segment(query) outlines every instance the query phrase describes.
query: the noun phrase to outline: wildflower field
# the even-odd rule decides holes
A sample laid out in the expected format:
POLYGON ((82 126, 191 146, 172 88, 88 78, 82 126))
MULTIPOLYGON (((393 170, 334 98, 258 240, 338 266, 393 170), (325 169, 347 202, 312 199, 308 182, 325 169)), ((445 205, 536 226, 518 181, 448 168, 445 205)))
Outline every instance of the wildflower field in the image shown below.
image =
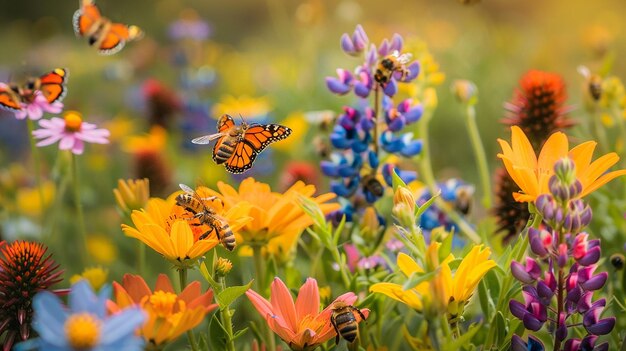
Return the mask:
POLYGON ((439 350, 589 351, 626 350, 626 94, 626 4, 622 1, 417 0, 413 1, 304 0, 290 1, 108 0, 7 2, 0 13, 0 341, 1 350, 196 351, 348 350, 352 351, 439 350))

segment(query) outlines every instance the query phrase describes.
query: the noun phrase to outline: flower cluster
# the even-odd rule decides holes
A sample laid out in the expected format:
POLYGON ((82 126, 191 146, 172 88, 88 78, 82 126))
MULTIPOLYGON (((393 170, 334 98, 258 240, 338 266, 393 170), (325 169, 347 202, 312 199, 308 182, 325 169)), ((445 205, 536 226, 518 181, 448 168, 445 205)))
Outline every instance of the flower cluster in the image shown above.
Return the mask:
POLYGON ((396 167, 390 163, 385 164, 381 150, 387 154, 410 158, 420 153, 422 146, 421 141, 413 139, 413 133, 404 132, 405 127, 418 121, 423 113, 423 107, 413 99, 393 100, 398 90, 397 84, 411 82, 418 76, 420 67, 417 61, 410 62, 410 54, 400 54, 403 46, 403 38, 396 33, 391 40, 385 39, 377 46, 370 42, 363 28, 359 25, 352 35, 344 34, 340 41, 343 51, 352 56, 363 56, 364 62, 355 69, 354 74, 344 69, 337 69, 338 77, 328 77, 326 81, 328 90, 341 96, 352 91, 361 101, 355 106, 345 106, 330 135, 330 140, 334 150, 329 160, 322 161, 321 166, 323 173, 332 178, 331 189, 342 198, 353 198, 353 204, 357 205, 362 202, 373 203, 384 195, 383 179, 390 178, 390 168, 396 167), (373 104, 368 104, 368 99, 373 94, 373 104), (384 171, 386 166, 389 176, 385 178, 384 171))
POLYGON ((604 286, 608 277, 607 272, 595 273, 601 254, 599 239, 589 240, 589 234, 582 230, 590 223, 592 215, 590 207, 579 197, 583 190, 582 182, 576 178, 576 163, 569 158, 562 158, 554 164, 554 173, 548 181, 549 193, 538 196, 535 203, 539 214, 543 216, 544 228, 531 228, 528 233, 528 239, 533 257, 527 257, 525 264, 515 261, 511 262, 511 271, 514 277, 522 283, 523 303, 512 299, 509 304, 512 314, 522 321, 526 329, 538 332, 547 322, 554 339, 555 350, 559 350, 564 341, 564 349, 568 351, 592 349, 597 350, 608 349, 608 344, 594 346, 598 336, 608 334, 613 328, 616 322, 615 317, 601 318, 601 314, 606 304, 606 298, 601 298, 594 301, 593 294, 604 286), (587 335, 581 340, 573 336, 581 334, 569 331, 582 325, 575 322, 581 320, 587 335))

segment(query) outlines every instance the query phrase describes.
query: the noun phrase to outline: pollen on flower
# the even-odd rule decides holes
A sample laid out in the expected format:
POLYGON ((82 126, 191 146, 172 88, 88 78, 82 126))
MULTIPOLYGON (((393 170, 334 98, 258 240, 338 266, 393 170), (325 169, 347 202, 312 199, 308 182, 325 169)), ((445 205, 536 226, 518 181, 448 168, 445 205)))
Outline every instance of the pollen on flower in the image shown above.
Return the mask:
POLYGON ((69 132, 76 132, 81 130, 82 121, 82 117, 81 114, 75 111, 70 111, 64 114, 65 127, 65 130, 69 132))
POLYGON ((70 315, 65 323, 65 331, 68 342, 72 348, 77 350, 90 349, 98 344, 100 337, 101 321, 93 315, 88 313, 70 315))
MULTIPOLYGON (((149 301, 152 306, 158 317, 164 318, 172 314, 176 305, 177 295, 172 293, 159 290, 154 292, 149 298, 149 301)), ((183 305, 184 308, 184 301, 180 301, 183 305)))

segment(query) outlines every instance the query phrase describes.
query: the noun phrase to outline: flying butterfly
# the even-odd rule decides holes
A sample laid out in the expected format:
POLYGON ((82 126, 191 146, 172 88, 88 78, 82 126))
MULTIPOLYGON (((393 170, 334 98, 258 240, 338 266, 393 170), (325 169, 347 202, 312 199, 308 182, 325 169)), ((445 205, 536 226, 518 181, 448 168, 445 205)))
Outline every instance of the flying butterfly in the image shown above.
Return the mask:
POLYGON ((80 0, 80 8, 74 13, 73 20, 73 25, 75 34, 80 37, 87 37, 90 45, 96 47, 102 55, 111 55, 116 53, 124 47, 126 42, 140 39, 143 35, 143 31, 138 27, 134 25, 128 25, 120 23, 115 23, 107 18, 102 16, 94 0, 80 0))
POLYGON ((239 125, 235 124, 233 118, 229 115, 225 114, 220 117, 217 125, 218 133, 207 135, 193 139, 191 143, 203 145, 217 139, 213 149, 213 160, 218 164, 224 164, 226 169, 232 173, 242 173, 251 168, 258 154, 270 144, 277 141, 287 138, 292 132, 291 128, 276 124, 249 124, 244 121, 239 125))
POLYGON ((198 225, 207 225, 211 229, 199 236, 199 240, 205 239, 211 232, 215 231, 217 237, 223 246, 230 251, 234 250, 236 246, 236 242, 235 237, 227 221, 217 214, 215 210, 205 204, 206 201, 220 200, 215 196, 206 198, 202 198, 198 193, 188 186, 184 184, 178 184, 184 193, 177 196, 175 200, 177 205, 188 211, 192 215, 192 219, 198 219, 198 225))
POLYGON ((45 74, 39 77, 28 78, 25 83, 20 85, 15 83, 7 84, 0 83, 0 107, 12 111, 17 111, 22 110, 24 104, 32 103, 35 100, 36 92, 40 92, 50 104, 62 100, 66 96, 67 90, 65 85, 68 75, 67 69, 57 68, 52 71, 45 74))

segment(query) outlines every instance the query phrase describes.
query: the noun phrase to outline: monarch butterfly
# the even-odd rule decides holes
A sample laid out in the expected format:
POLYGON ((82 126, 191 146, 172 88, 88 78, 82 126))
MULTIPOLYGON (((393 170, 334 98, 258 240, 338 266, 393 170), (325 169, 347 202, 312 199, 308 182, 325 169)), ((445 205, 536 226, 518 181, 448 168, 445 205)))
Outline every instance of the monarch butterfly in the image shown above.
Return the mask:
POLYGON ((127 41, 139 39, 143 36, 142 30, 136 26, 113 22, 107 18, 101 16, 100 12, 96 5, 94 0, 81 0, 79 9, 74 13, 73 20, 73 25, 75 34, 80 37, 87 37, 89 45, 97 47, 100 53, 106 55, 111 55, 116 53, 122 49, 127 41))
POLYGON ((220 118, 217 124, 218 133, 207 135, 193 139, 191 143, 198 144, 207 144, 213 140, 218 139, 213 149, 213 160, 218 164, 225 164, 225 168, 232 173, 243 173, 251 167, 257 155, 266 147, 271 143, 287 138, 292 132, 291 128, 276 124, 247 124, 244 120, 240 125, 236 125, 231 116, 224 114, 220 118))
POLYGON ((57 101, 61 101, 65 97, 67 90, 65 86, 65 82, 68 76, 67 69, 58 68, 39 77, 29 78, 23 85, 11 84, 4 84, 0 83, 0 107, 8 110, 15 111, 22 110, 23 104, 27 104, 33 102, 36 96, 36 92, 40 92, 47 101, 51 104, 57 101))

